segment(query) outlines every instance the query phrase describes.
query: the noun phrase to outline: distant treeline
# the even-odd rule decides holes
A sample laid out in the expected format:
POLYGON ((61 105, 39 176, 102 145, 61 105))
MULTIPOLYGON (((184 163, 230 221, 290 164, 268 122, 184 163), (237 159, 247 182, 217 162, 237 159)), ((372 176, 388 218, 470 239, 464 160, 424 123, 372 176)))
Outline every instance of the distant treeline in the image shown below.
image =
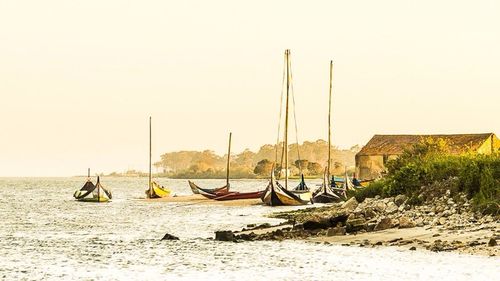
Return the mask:
MULTIPOLYGON (((185 151, 171 152, 161 155, 161 160, 153 165, 163 171, 162 175, 172 178, 226 178, 226 170, 227 154, 222 156, 216 154, 210 150, 203 151, 185 151)), ((267 144, 262 146, 257 152, 253 152, 248 149, 236 155, 232 154, 230 164, 231 165, 230 174, 231 178, 257 178, 269 176, 274 162, 277 156, 278 168, 281 158, 282 144, 276 146, 267 144)), ((307 141, 299 145, 300 157, 299 162, 296 143, 289 146, 290 175, 300 175, 300 167, 305 176, 321 176, 327 163, 328 155, 328 143, 322 139, 312 142, 307 141)), ((342 174, 345 166, 350 166, 354 165, 354 157, 361 147, 354 146, 349 149, 339 149, 336 147, 332 147, 332 172, 338 174, 342 174)))

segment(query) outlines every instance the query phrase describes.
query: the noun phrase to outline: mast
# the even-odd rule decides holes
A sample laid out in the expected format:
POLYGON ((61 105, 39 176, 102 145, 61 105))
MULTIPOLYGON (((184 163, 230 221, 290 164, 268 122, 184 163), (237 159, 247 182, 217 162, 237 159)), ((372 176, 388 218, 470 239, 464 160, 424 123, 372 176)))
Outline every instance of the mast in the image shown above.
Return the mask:
POLYGON ((329 94, 329 100, 328 121, 328 155, 327 174, 328 184, 330 184, 330 179, 331 159, 331 109, 332 89, 333 69, 333 61, 330 61, 330 73, 329 94))
POLYGON ((152 134, 151 115, 149 118, 149 176, 148 180, 149 192, 149 197, 151 197, 152 193, 152 187, 151 183, 152 179, 151 162, 152 154, 152 134))
POLYGON ((284 145, 284 149, 285 155, 284 153, 285 171, 285 189, 288 189, 288 127, 289 99, 290 77, 289 70, 290 51, 288 48, 285 52, 286 62, 286 95, 285 116, 285 126, 284 145))
POLYGON ((226 185, 229 186, 229 180, 230 166, 230 162, 231 144, 232 132, 230 132, 229 136, 228 153, 227 164, 226 173, 226 185))
POLYGON ((90 168, 88 168, 88 179, 90 179, 90 168))
POLYGON ((97 196, 98 194, 97 198, 97 202, 100 202, 100 180, 98 175, 97 180, 97 185, 96 183, 97 187, 97 196))

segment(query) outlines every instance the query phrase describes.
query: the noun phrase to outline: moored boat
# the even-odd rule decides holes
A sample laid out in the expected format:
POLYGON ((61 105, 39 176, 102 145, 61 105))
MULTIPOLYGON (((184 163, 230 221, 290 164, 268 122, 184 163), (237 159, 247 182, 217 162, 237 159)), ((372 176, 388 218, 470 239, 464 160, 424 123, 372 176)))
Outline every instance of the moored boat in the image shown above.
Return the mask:
POLYGON ((313 202, 318 203, 329 203, 343 201, 345 197, 345 190, 341 188, 336 188, 336 180, 334 176, 330 182, 331 153, 331 110, 332 92, 333 70, 333 61, 330 61, 330 74, 329 95, 328 118, 328 159, 327 166, 323 178, 323 182, 319 189, 316 190, 313 194, 313 202))
POLYGON ((154 199, 166 197, 170 196, 171 192, 171 190, 167 188, 162 186, 156 182, 152 180, 152 164, 151 160, 152 154, 152 126, 151 117, 149 117, 149 166, 148 185, 148 189, 144 191, 148 199, 154 199))
POLYGON ((97 183, 94 185, 90 179, 90 175, 89 174, 87 181, 81 189, 76 191, 73 195, 76 200, 84 202, 97 202, 97 203, 110 201, 112 198, 112 194, 110 190, 105 188, 101 185, 99 175, 97 178, 97 183))
POLYGON ((264 192, 265 191, 256 191, 254 192, 230 192, 226 194, 221 195, 214 198, 215 200, 220 201, 236 200, 245 199, 257 199, 261 197, 264 192))
MULTIPOLYGON (((284 79, 286 76, 286 86, 285 105, 285 113, 284 132, 282 156, 282 165, 284 159, 284 168, 285 174, 283 187, 275 178, 274 164, 271 173, 271 178, 261 198, 264 203, 269 206, 290 205, 304 205, 310 203, 312 196, 311 192, 305 183, 302 171, 301 174, 301 181, 297 187, 292 190, 288 190, 289 165, 288 158, 288 137, 289 115, 289 111, 290 89, 292 88, 291 83, 291 69, 290 50, 285 50, 285 56, 284 79)), ((280 132, 281 118, 281 108, 280 111, 280 117, 278 129, 278 136, 280 132)), ((277 161, 277 151, 279 139, 276 146, 276 155, 275 164, 277 161)), ((295 128, 297 131, 296 117, 295 119, 295 128)), ((298 153, 298 158, 300 162, 300 154, 298 153)), ((297 139, 297 150, 298 148, 298 137, 297 139)), ((281 105, 283 102, 281 99, 280 101, 281 105)), ((298 169, 301 169, 300 164, 298 169)))
POLYGON ((304 205, 309 203, 311 198, 310 191, 308 192, 298 193, 288 190, 279 183, 275 178, 274 171, 274 166, 271 174, 271 178, 269 182, 267 187, 262 194, 261 199, 266 205, 273 206, 289 206, 304 205))
POLYGON ((229 136, 228 149, 228 155, 226 169, 226 183, 224 186, 217 188, 209 189, 200 187, 193 182, 189 180, 188 181, 189 187, 190 185, 191 191, 195 194, 199 194, 203 195, 208 198, 208 197, 212 197, 208 194, 214 194, 219 193, 217 194, 229 193, 230 185, 229 179, 230 167, 231 142, 232 137, 232 133, 230 132, 229 136))

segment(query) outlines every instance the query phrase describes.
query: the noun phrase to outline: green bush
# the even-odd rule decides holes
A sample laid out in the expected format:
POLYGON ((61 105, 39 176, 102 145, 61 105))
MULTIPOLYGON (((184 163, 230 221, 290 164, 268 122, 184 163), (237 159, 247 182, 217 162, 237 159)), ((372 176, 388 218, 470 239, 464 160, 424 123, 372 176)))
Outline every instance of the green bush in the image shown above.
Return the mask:
MULTIPOLYGON (((500 213, 500 154, 486 155, 468 153, 461 155, 450 155, 447 144, 443 142, 426 140, 406 151, 399 157, 386 163, 388 172, 385 178, 374 186, 373 190, 367 191, 368 195, 375 190, 379 195, 390 196, 401 194, 407 195, 414 204, 421 201, 418 197, 421 187, 452 178, 458 178, 458 188, 454 188, 451 192, 463 192, 473 199, 474 206, 477 210, 490 213, 500 213)), ((365 194, 359 194, 360 198, 365 194)))

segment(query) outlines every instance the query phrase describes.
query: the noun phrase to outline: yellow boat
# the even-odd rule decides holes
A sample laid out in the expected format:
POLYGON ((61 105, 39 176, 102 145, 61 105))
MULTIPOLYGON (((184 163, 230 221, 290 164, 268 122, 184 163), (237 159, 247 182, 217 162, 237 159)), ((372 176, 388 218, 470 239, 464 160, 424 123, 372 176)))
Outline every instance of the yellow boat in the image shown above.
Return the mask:
POLYGON ((152 143, 151 138, 152 140, 151 125, 151 116, 149 119, 149 182, 149 186, 147 190, 145 192, 148 199, 154 199, 158 198, 169 197, 171 194, 171 190, 162 186, 156 182, 152 181, 151 158, 152 150, 152 143))
POLYGON ((150 182, 150 187, 149 189, 145 191, 148 198, 151 199, 167 197, 171 195, 171 190, 168 189, 164 187, 153 181, 150 182))
POLYGON ((112 198, 112 192, 102 186, 100 182, 100 178, 98 176, 96 185, 93 184, 89 176, 87 181, 83 187, 79 190, 75 191, 74 195, 73 195, 76 200, 84 202, 97 202, 97 203, 110 201, 112 198))

